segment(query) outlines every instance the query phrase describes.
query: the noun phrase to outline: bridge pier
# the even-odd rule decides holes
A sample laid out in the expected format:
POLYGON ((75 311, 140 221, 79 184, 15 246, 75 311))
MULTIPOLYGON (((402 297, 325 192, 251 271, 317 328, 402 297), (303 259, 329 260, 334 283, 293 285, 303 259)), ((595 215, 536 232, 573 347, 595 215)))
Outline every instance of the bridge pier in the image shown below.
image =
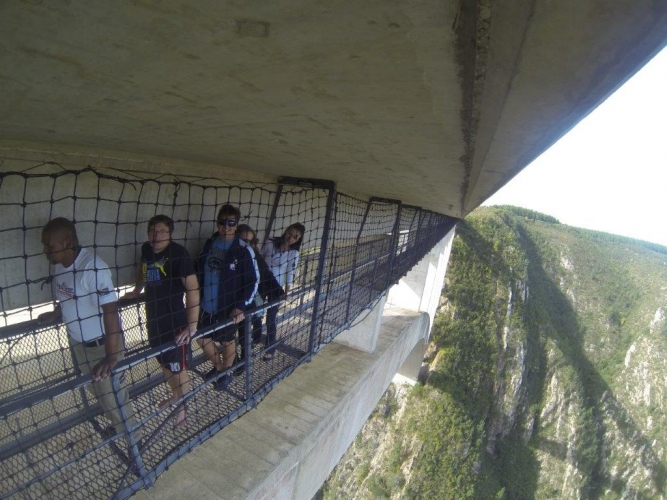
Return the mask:
POLYGON ((428 313, 430 323, 427 333, 423 339, 415 345, 410 353, 397 371, 397 375, 411 383, 417 382, 421 371, 424 355, 439 302, 455 233, 454 227, 408 274, 389 290, 386 307, 399 307, 410 310, 428 313))
POLYGON ((371 309, 361 313, 363 319, 357 320, 357 324, 339 334, 334 341, 362 351, 370 353, 374 352, 377 344, 377 340, 382 323, 382 317, 386 299, 386 294, 371 309))
POLYGON ((456 228, 452 228, 445 237, 433 247, 429 253, 389 290, 386 307, 398 307, 413 311, 428 312, 431 326, 437 310, 454 237, 456 228))

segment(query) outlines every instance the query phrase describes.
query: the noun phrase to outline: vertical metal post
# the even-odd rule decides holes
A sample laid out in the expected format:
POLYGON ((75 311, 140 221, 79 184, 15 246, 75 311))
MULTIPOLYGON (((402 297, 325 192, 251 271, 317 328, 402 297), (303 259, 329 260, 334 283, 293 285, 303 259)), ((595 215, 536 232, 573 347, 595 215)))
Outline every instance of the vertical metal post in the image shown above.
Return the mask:
POLYGON ((392 240, 390 244, 390 250, 388 262, 387 264, 388 268, 387 277, 387 281, 385 285, 385 291, 392 284, 392 280, 394 261, 398 250, 398 246, 400 227, 400 222, 402 210, 402 205, 400 202, 397 206, 397 213, 395 222, 393 230, 392 240))
MULTIPOLYGON (((408 235, 408 239, 406 247, 405 255, 405 259, 410 263, 412 253, 412 249, 417 247, 417 242, 419 235, 419 229, 421 217, 421 207, 415 207, 415 213, 413 217, 408 235), (414 230, 414 234, 412 234, 415 222, 416 220, 416 227, 414 230)), ((408 270, 406 269, 402 269, 402 273, 408 270)))
MULTIPOLYGON (((309 273, 310 259, 307 258, 302 260, 303 264, 303 268, 302 275, 303 273, 302 284, 302 290, 305 290, 309 273)), ((301 293, 299 301, 299 308, 303 308, 305 293, 301 293)))
POLYGON ((319 256, 317 273, 316 277, 315 294, 309 339, 309 344, 308 353, 312 356, 315 350, 315 340, 317 335, 318 321, 324 272, 324 268, 326 264, 326 255, 329 249, 329 235, 334 206, 335 191, 335 187, 328 187, 328 193, 325 218, 319 256))
POLYGON ((415 212, 413 215, 412 222, 411 220, 410 228, 412 229, 415 222, 416 221, 417 228, 416 226, 415 230, 415 235, 419 227, 419 222, 421 215, 421 208, 416 206, 412 208, 414 208, 415 212))
MULTIPOLYGON (((112 388, 119 411, 121 415, 127 436, 127 443, 135 465, 137 474, 140 476, 144 484, 147 488, 152 486, 153 482, 148 476, 143 460, 139 451, 139 441, 134 437, 132 431, 135 429, 130 429, 128 425, 128 416, 125 406, 119 404, 118 394, 121 390, 120 381, 120 374, 112 372, 111 377, 112 388)), ((185 401, 179 404, 185 404, 185 401)))
POLYGON ((252 315, 244 317, 244 343, 245 357, 244 361, 245 365, 245 380, 246 400, 250 399, 252 395, 252 370, 253 364, 252 341, 252 315))
POLYGON ((424 238, 424 231, 423 233, 424 226, 423 224, 425 219, 425 215, 423 211, 420 208, 418 220, 418 225, 416 233, 416 241, 415 245, 420 248, 422 242, 424 238))
POLYGON ((274 202, 270 216, 265 231, 264 241, 262 246, 264 246, 270 237, 279 204, 283 189, 283 185, 279 184, 275 195, 274 202))
POLYGON ((355 244, 351 274, 350 281, 350 289, 348 295, 345 319, 346 324, 349 320, 352 297, 354 288, 354 284, 360 240, 371 206, 373 202, 370 199, 367 204, 365 212, 358 233, 355 244))

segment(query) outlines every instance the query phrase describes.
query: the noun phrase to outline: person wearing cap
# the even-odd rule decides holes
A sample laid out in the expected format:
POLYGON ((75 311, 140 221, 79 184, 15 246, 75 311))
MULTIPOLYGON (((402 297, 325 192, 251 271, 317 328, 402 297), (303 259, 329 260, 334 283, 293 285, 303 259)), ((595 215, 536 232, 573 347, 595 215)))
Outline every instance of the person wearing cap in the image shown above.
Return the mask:
POLYGON ((204 376, 206 381, 213 379, 215 389, 224 389, 234 380, 229 371, 235 361, 236 353, 236 334, 237 324, 244 320, 246 309, 253 307, 255 295, 258 289, 259 273, 253 249, 247 243, 236 236, 236 231, 240 217, 240 211, 229 203, 220 208, 216 221, 218 229, 206 242, 198 258, 197 264, 201 287, 201 311, 199 329, 206 328, 231 319, 233 323, 205 335, 197 340, 204 353, 213 366, 204 376), (218 352, 216 343, 220 343, 222 356, 218 352))

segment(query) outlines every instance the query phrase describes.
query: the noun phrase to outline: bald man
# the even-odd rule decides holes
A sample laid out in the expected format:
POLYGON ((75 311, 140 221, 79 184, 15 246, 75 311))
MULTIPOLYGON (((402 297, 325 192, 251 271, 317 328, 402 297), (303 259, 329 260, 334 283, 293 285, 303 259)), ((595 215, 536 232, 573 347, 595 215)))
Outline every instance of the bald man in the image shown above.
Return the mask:
MULTIPOLYGON (((125 371, 120 376, 120 391, 113 393, 111 371, 124 356, 124 341, 119 316, 117 297, 111 277, 111 273, 105 262, 88 250, 80 246, 74 224, 67 219, 59 217, 52 220, 43 228, 42 235, 43 252, 53 266, 54 276, 52 287, 54 296, 58 302, 55 311, 38 316, 38 323, 49 323, 62 320, 67 328, 70 346, 81 373, 92 375, 92 389, 107 418, 111 420, 113 426, 105 429, 105 437, 110 437, 125 431, 122 412, 126 415, 128 425, 132 427, 136 425, 133 408, 130 402, 125 384, 125 371)), ((141 437, 139 431, 134 431, 133 435, 137 440, 141 437)))

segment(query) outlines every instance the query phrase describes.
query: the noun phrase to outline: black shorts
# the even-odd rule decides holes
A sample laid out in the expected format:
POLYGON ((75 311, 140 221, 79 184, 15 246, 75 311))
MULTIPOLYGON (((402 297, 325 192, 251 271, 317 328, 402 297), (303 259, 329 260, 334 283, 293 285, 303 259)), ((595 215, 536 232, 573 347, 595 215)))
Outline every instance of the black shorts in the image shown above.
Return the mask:
MULTIPOLYGON (((237 325, 232 324, 228 326, 202 336, 202 338, 207 338, 219 342, 228 342, 235 341, 236 335, 237 325)), ((198 324, 198 329, 202 329, 215 324, 221 321, 225 321, 227 318, 219 320, 216 315, 212 315, 206 311, 202 311, 198 324)))
POLYGON ((173 373, 179 373, 187 368, 187 360, 190 356, 190 344, 189 344, 179 346, 162 353, 156 357, 160 365, 173 373))
POLYGON ((155 335, 153 331, 149 329, 148 334, 149 345, 152 347, 161 347, 165 345, 175 346, 173 348, 158 355, 156 358, 159 364, 173 373, 179 373, 187 368, 187 360, 191 358, 191 351, 190 344, 179 346, 175 345, 175 335, 181 330, 169 332, 161 335, 155 335))

